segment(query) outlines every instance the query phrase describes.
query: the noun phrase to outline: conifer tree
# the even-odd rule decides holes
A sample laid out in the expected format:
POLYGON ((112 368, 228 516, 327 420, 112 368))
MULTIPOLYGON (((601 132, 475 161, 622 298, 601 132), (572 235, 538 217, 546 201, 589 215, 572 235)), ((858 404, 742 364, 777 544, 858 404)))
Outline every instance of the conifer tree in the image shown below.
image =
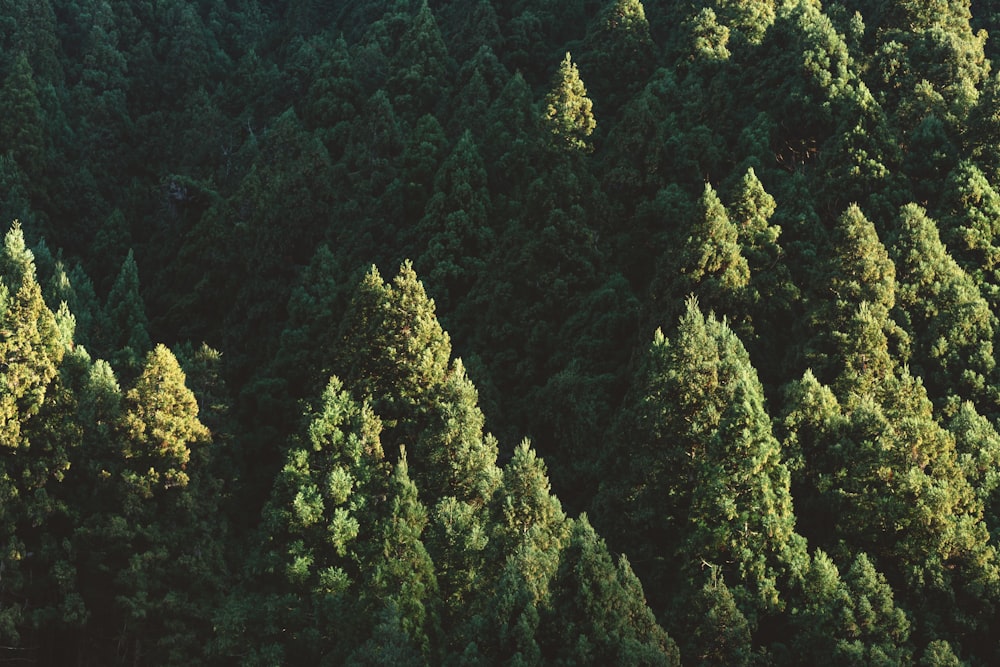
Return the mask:
POLYGON ((936 225, 919 206, 911 204, 901 208, 897 236, 893 245, 899 281, 899 307, 906 313, 900 318, 906 320, 914 343, 914 371, 923 376, 929 393, 940 403, 953 396, 950 412, 957 409, 958 398, 989 401, 991 411, 997 399, 991 396, 988 381, 995 367, 993 348, 995 317, 972 280, 953 260, 940 240, 936 225))
POLYGON ((263 552, 257 567, 270 577, 270 590, 265 589, 264 604, 288 609, 279 616, 254 618, 256 611, 245 612, 259 628, 259 637, 251 637, 260 655, 279 654, 284 661, 314 661, 325 655, 340 656, 341 661, 362 642, 367 630, 361 595, 363 589, 361 565, 383 550, 377 526, 382 511, 375 500, 387 495, 389 469, 384 457, 379 436, 382 424, 367 405, 355 403, 338 379, 331 379, 309 420, 304 439, 290 447, 263 514, 263 552))
POLYGON ((600 495, 608 510, 607 530, 620 535, 638 563, 659 563, 640 572, 657 595, 667 595, 704 562, 717 566, 752 628, 759 615, 778 610, 782 604, 779 580, 790 550, 797 547, 787 469, 764 406, 763 391, 743 345, 725 323, 703 314, 692 298, 672 340, 657 331, 628 406, 617 426, 616 447, 609 455, 618 458, 620 466, 600 495), (640 543, 630 541, 629 535, 644 535, 640 543))
POLYGON ((790 647, 797 660, 806 660, 818 665, 869 664, 906 664, 911 661, 910 624, 905 613, 895 603, 893 593, 884 576, 876 570, 864 552, 859 553, 843 578, 834 562, 822 551, 818 549, 810 560, 809 568, 802 578, 801 605, 795 609, 792 617, 795 629, 790 647))
POLYGON ((589 27, 585 43, 590 51, 585 59, 591 63, 590 87, 596 98, 602 100, 607 116, 611 118, 629 96, 634 94, 643 87, 656 66, 656 47, 652 39, 643 4, 640 0, 613 0, 598 14, 589 27))
POLYGON ((990 420, 979 414, 971 402, 965 401, 946 426, 955 439, 955 445, 959 463, 966 478, 972 486, 984 509, 984 519, 994 542, 1000 532, 1000 496, 997 492, 1000 487, 1000 473, 998 473, 998 461, 1000 461, 1000 437, 990 420))
POLYGON ((550 662, 583 665, 679 665, 680 659, 676 644, 656 622, 652 613, 645 603, 642 586, 623 555, 615 565, 604 543, 595 533, 586 516, 582 515, 573 525, 573 529, 552 585, 551 612, 543 618, 541 635, 544 655, 550 662))
POLYGON ((942 196, 944 211, 941 221, 941 238, 947 245, 949 252, 968 274, 976 277, 985 296, 995 305, 997 301, 997 287, 1000 283, 998 272, 1000 265, 1000 250, 995 241, 1000 229, 996 224, 1000 216, 1000 196, 984 173, 975 163, 963 161, 949 175, 942 196))
POLYGON ((587 95, 587 90, 568 51, 553 80, 552 88, 546 96, 542 119, 552 136, 553 144, 559 149, 573 151, 586 151, 591 149, 588 139, 596 127, 596 121, 592 110, 593 104, 587 95))
POLYGON ((382 439, 395 445, 406 444, 412 446, 411 474, 431 515, 426 538, 429 553, 437 568, 441 594, 447 608, 443 623, 453 622, 468 601, 472 585, 481 567, 486 538, 484 509, 498 482, 496 439, 483 433, 483 415, 477 404, 477 394, 459 359, 451 361, 451 342, 435 317, 433 300, 428 298, 409 262, 405 262, 391 284, 384 283, 374 266, 360 283, 341 326, 342 353, 336 364, 353 393, 371 398, 374 410, 383 418, 386 428, 382 439))
MULTIPOLYGON (((784 423, 787 444, 801 459, 803 485, 795 497, 803 499, 803 525, 821 528, 809 535, 823 549, 865 551, 907 600, 919 632, 958 637, 985 631, 977 614, 991 607, 998 581, 998 561, 982 519, 982 506, 961 467, 954 438, 934 420, 931 404, 919 380, 886 364, 866 367, 855 362, 845 372, 852 380, 838 384, 836 395, 808 372, 801 382, 793 386, 784 423), (943 617, 934 608, 957 595, 965 599, 964 609, 972 613, 943 617), (812 515, 811 508, 821 508, 821 513, 812 515)), ((866 327, 877 335, 879 325, 866 327)), ((847 337, 858 337, 861 332, 851 332, 847 337)))
POLYGON ((428 3, 424 0, 407 30, 401 37, 399 49, 394 58, 394 66, 388 82, 390 92, 393 96, 393 103, 405 120, 412 121, 427 113, 435 114, 441 111, 441 103, 450 97, 450 79, 454 68, 434 14, 428 3))
POLYGON ((821 283, 817 286, 824 298, 808 317, 815 334, 806 353, 814 371, 823 377, 838 370, 834 359, 841 358, 842 350, 841 345, 853 346, 858 364, 864 365, 866 351, 857 347, 862 340, 845 333, 852 327, 860 326, 857 316, 859 307, 865 307, 865 317, 879 322, 881 333, 872 333, 885 339, 885 355, 890 355, 890 343, 893 352, 907 349, 908 341, 905 334, 889 316, 896 303, 896 269, 874 226, 856 205, 851 205, 838 219, 832 234, 831 255, 824 273, 816 277, 821 283))
POLYGON ((22 624, 33 616, 48 614, 59 601, 49 597, 58 579, 50 568, 61 567, 64 575, 72 576, 62 564, 57 541, 67 535, 53 532, 53 519, 67 520, 67 508, 62 506, 53 484, 62 481, 79 438, 69 373, 60 376, 59 369, 69 345, 61 337, 55 316, 45 304, 36 278, 33 254, 26 246, 20 224, 16 220, 5 236, 0 256, 0 437, 5 455, 0 463, 0 537, 6 545, 0 554, 0 563, 5 571, 5 590, 10 592, 0 600, 0 634, 6 641, 17 645, 19 633, 31 627, 22 624), (45 543, 56 539, 56 552, 45 543))
POLYGON ((486 552, 486 561, 475 583, 481 602, 475 605, 480 611, 463 627, 462 640, 474 645, 478 654, 489 661, 540 664, 545 631, 540 626, 542 613, 550 604, 550 588, 568 539, 572 523, 566 516, 559 501, 552 494, 545 465, 525 440, 518 445, 510 462, 505 466, 500 484, 491 501, 489 523, 491 530, 486 552))
POLYGON ((153 347, 147 330, 148 326, 144 302, 139 291, 140 286, 138 268, 131 248, 107 297, 104 313, 106 328, 103 348, 121 368, 121 372, 128 374, 136 372, 144 356, 153 347))
POLYGON ((33 179, 40 177, 44 164, 46 152, 46 142, 44 118, 32 67, 25 52, 21 52, 16 58, 2 88, 6 111, 0 126, 0 140, 6 151, 10 151, 18 165, 33 179))
POLYGON ((7 447, 14 448, 28 445, 21 437, 21 428, 41 408, 49 384, 55 376, 65 348, 59 339, 55 317, 44 303, 41 288, 36 279, 32 252, 26 247, 20 224, 16 220, 5 236, 0 261, 0 320, 3 328, 0 337, 0 357, 3 361, 2 375, 3 387, 0 393, 0 437, 7 447))
POLYGON ((472 135, 466 130, 450 156, 442 165, 435 178, 435 191, 427 205, 425 214, 420 223, 422 235, 426 240, 426 250, 416 263, 418 267, 423 267, 423 275, 433 291, 440 295, 436 300, 445 306, 459 304, 483 271, 493 233, 489 225, 490 200, 485 168, 472 135))
POLYGON ((672 258, 660 262, 662 275, 657 276, 654 291, 657 320, 671 321, 677 316, 682 299, 691 294, 696 295, 705 308, 732 319, 738 328, 746 324, 747 304, 751 301, 748 292, 751 274, 747 261, 742 254, 739 231, 730 218, 714 189, 708 183, 694 211, 687 238, 679 251, 668 251, 672 258))
POLYGON ((728 47, 730 31, 726 25, 719 23, 716 13, 710 7, 704 7, 687 22, 686 29, 690 36, 690 52, 693 57, 706 63, 713 63, 725 61, 731 57, 728 47))
POLYGON ((695 592, 687 594, 687 610, 674 625, 674 632, 680 643, 681 653, 685 660, 703 665, 752 665, 753 655, 750 625, 737 606, 732 593, 719 573, 719 566, 712 565, 705 568, 707 576, 697 576, 689 585, 695 592), (704 580, 700 589, 696 588, 704 580))

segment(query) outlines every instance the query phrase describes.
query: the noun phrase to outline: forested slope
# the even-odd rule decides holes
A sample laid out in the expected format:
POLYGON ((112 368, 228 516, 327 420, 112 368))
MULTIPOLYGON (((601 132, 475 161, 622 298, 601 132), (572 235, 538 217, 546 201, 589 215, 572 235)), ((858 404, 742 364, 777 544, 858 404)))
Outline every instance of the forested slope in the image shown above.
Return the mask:
POLYGON ((996 361, 1000 276, 1000 77, 992 71, 1000 14, 992 2, 889 0, 510 0, 0 0, 0 449, 0 661, 53 665, 424 665, 987 665, 1000 663, 1000 373, 996 361))

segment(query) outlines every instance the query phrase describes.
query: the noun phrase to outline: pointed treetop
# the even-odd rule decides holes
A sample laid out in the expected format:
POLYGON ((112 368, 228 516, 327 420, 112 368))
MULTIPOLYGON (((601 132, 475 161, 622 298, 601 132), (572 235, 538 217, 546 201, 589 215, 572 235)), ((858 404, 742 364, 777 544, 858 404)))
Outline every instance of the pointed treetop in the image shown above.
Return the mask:
POLYGON ((830 279, 830 287, 839 303, 853 309, 859 303, 865 301, 878 305, 888 311, 895 305, 895 289, 896 269, 874 226, 856 204, 852 204, 839 218, 833 235, 834 253, 833 274, 830 279))
POLYGON ((580 76, 576 65, 572 60, 570 52, 567 52, 554 79, 553 86, 546 98, 543 119, 554 138, 557 145, 566 150, 589 150, 590 146, 587 141, 597 124, 592 111, 593 103, 587 96, 587 90, 580 76))
POLYGON ((27 247, 20 221, 16 219, 4 237, 4 245, 2 255, 0 255, 0 274, 7 284, 12 292, 16 292, 27 277, 34 280, 35 274, 34 256, 31 250, 27 247))
POLYGON ((150 476, 151 483, 161 482, 166 488, 186 485, 188 480, 185 469, 190 457, 190 446, 208 441, 210 437, 209 431, 198 419, 199 408, 194 394, 186 385, 186 377, 174 355, 166 346, 160 344, 147 354, 144 368, 134 387, 127 392, 128 413, 126 420, 130 432, 129 457, 138 460, 137 473, 150 476))

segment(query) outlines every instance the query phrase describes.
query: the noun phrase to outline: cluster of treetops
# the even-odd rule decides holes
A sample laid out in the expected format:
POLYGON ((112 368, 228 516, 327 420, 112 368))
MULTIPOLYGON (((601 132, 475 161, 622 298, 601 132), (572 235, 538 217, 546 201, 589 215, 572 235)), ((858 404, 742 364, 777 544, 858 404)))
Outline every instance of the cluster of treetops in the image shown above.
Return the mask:
POLYGON ((994 351, 1000 328, 1000 80, 991 70, 1000 9, 990 0, 76 0, 0 0, 0 547, 0 662, 51 665, 987 665, 1000 663, 1000 375, 994 351))

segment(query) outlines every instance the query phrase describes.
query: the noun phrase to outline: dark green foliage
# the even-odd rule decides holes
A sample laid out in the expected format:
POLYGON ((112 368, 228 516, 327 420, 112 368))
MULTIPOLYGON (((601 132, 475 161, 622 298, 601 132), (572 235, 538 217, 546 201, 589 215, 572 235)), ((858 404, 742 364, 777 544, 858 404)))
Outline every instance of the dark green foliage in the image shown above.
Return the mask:
POLYGON ((987 410, 992 412, 997 400, 986 379, 993 375, 995 365, 993 348, 995 317, 972 280, 953 260, 940 240, 936 225, 921 208, 911 204, 901 210, 897 236, 893 245, 899 281, 899 307, 905 313, 899 318, 907 322, 915 346, 914 355, 924 362, 913 367, 925 380, 930 394, 940 402, 949 398, 975 399, 987 410))
POLYGON ((702 313, 692 298, 671 340, 658 331, 645 360, 626 412, 622 412, 608 462, 614 466, 602 491, 605 529, 628 545, 656 595, 684 585, 705 564, 719 568, 724 582, 739 589, 737 604, 741 612, 753 619, 781 608, 780 574, 795 536, 788 473, 764 406, 763 391, 742 344, 725 323, 702 313))
POLYGON ((0 0, 0 223, 11 224, 0 257, 0 661, 48 665, 301 664, 997 664, 1000 379, 995 360, 1000 284, 1000 78, 993 73, 1000 12, 980 0, 699 0, 366 0, 350 3, 317 0, 0 0), (403 268, 387 283, 370 266, 403 268))
POLYGON ((678 665, 680 661, 676 645, 657 624, 650 610, 645 606, 642 587, 632 571, 627 559, 622 557, 616 565, 584 515, 575 522, 558 570, 552 583, 553 615, 543 622, 543 629, 551 628, 542 636, 550 648, 542 650, 561 664, 590 665, 678 665))

